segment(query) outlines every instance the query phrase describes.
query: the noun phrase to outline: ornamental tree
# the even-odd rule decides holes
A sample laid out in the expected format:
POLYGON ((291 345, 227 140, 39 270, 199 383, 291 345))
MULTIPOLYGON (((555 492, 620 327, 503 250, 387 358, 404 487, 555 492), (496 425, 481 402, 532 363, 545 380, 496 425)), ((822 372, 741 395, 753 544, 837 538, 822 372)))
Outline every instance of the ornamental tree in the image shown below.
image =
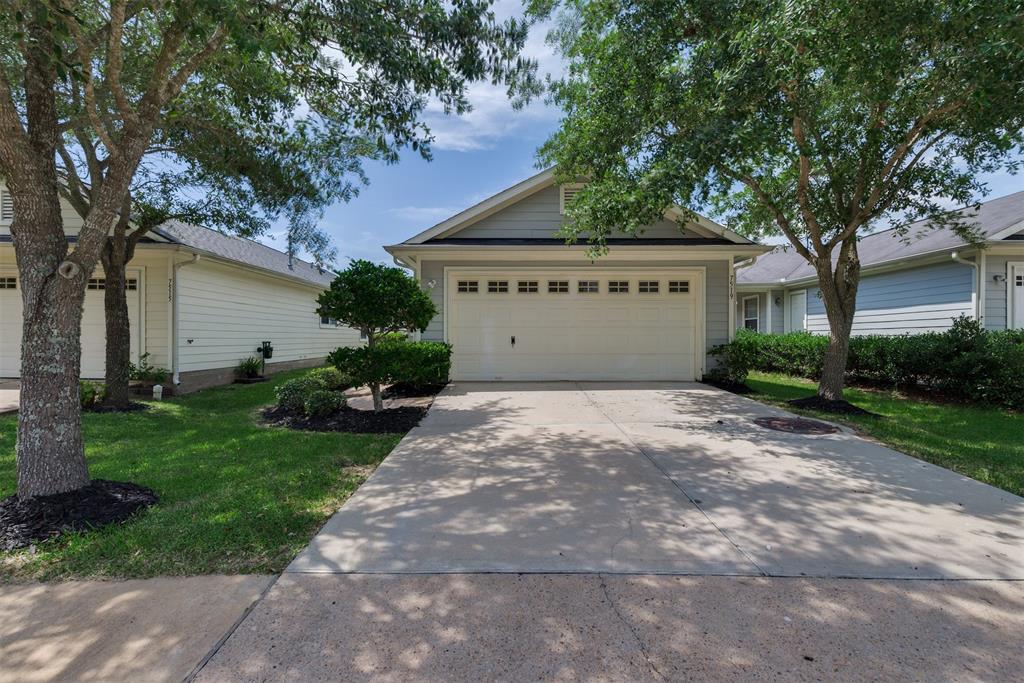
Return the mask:
POLYGON ((370 386, 375 412, 383 409, 380 387, 381 379, 389 362, 378 351, 378 343, 382 335, 398 332, 422 332, 438 312, 429 296, 404 269, 376 264, 366 260, 353 260, 347 269, 339 273, 328 289, 321 293, 318 299, 318 315, 335 319, 339 324, 358 329, 366 339, 366 352, 353 360, 364 366, 356 373, 370 386))
POLYGON ((365 143, 386 160, 396 160, 399 149, 410 146, 429 156, 430 135, 421 118, 431 97, 455 114, 467 111, 466 84, 480 80, 527 83, 534 64, 518 58, 527 33, 520 21, 495 21, 488 0, 379 0, 171 0, 163 2, 120 0, 9 0, 0 6, 0 171, 14 202, 12 233, 24 303, 21 400, 16 450, 19 496, 28 497, 72 490, 89 482, 81 434, 77 385, 80 365, 80 329, 86 281, 109 248, 112 271, 132 253, 125 216, 141 215, 145 206, 172 211, 193 206, 201 216, 223 211, 220 227, 242 220, 253 206, 267 218, 303 216, 339 194, 338 174, 365 143), (73 245, 65 238, 60 207, 61 193, 82 214, 84 223, 73 245), (170 198, 160 188, 182 191, 170 198))
POLYGON ((977 239, 972 224, 957 223, 945 207, 968 204, 987 191, 978 173, 1017 169, 1024 115, 1024 17, 1015 1, 970 2, 903 0, 814 1, 810 0, 594 0, 536 0, 529 5, 533 16, 560 15, 551 38, 568 62, 567 76, 552 83, 551 96, 566 111, 562 126, 539 151, 543 162, 557 164, 563 180, 591 179, 569 210, 568 240, 587 234, 599 252, 613 226, 635 234, 670 205, 709 206, 728 218, 730 228, 754 238, 780 234, 816 271, 828 319, 830 336, 818 393, 826 401, 840 401, 860 274, 857 239, 884 224, 895 223, 897 235, 905 238, 909 222, 926 217, 933 227, 948 226, 967 239, 977 239))

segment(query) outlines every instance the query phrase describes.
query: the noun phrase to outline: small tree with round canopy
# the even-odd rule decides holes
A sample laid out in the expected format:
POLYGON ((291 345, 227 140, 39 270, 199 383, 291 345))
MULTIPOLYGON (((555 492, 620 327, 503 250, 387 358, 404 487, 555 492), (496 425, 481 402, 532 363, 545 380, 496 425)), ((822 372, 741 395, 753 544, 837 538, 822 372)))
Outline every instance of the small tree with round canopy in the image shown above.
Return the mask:
POLYGON ((378 343, 382 335, 389 333, 423 331, 437 312, 436 307, 416 281, 400 268, 381 265, 365 260, 354 260, 347 269, 339 273, 330 286, 318 298, 318 315, 335 319, 340 324, 360 330, 367 342, 367 352, 360 357, 360 362, 367 367, 362 379, 370 386, 375 412, 383 409, 380 387, 383 374, 372 369, 387 366, 378 355, 378 343))

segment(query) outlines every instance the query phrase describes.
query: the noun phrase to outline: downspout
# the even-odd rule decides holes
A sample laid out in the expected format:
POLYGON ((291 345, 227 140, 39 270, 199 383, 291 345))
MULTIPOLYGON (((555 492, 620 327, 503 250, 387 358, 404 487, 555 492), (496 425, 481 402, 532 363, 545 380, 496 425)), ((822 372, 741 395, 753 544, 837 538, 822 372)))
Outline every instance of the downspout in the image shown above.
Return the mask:
POLYGON ((977 262, 966 260, 960 257, 958 251, 953 251, 950 256, 954 262, 971 267, 974 271, 974 277, 972 281, 972 307, 974 310, 974 316, 976 321, 981 321, 981 313, 979 303, 981 285, 979 285, 980 281, 980 270, 977 262))
POLYGON ((174 264, 172 278, 173 285, 172 304, 172 308, 173 342, 171 352, 172 382, 174 386, 180 385, 179 331, 180 325, 179 296, 179 281, 178 272, 182 267, 195 264, 200 260, 200 255, 193 252, 191 261, 179 262, 174 264))

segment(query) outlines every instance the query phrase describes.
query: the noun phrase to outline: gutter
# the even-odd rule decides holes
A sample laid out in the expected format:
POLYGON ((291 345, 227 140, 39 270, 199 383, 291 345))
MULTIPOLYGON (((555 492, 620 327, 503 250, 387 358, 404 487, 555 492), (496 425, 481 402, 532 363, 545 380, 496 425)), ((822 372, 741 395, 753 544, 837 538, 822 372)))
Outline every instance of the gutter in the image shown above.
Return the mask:
POLYGON ((173 265, 172 284, 173 282, 172 305, 173 343, 170 352, 171 357, 172 381, 174 386, 180 385, 179 330, 180 326, 179 287, 179 270, 183 267, 196 264, 201 258, 200 253, 193 253, 191 261, 178 262, 173 265))

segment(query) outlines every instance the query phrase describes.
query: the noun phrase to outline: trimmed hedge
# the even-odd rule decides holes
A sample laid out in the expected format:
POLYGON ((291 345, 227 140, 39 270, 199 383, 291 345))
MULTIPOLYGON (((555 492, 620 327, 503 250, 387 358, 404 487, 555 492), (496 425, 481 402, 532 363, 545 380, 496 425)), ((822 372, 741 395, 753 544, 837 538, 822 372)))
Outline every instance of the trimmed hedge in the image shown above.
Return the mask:
MULTIPOLYGON (((1001 405, 1010 408, 1024 408, 1024 330, 987 331, 975 320, 961 316, 946 332, 893 336, 856 336, 851 338, 847 374, 850 379, 875 382, 891 387, 914 386, 939 391, 946 395, 968 401, 1001 405)), ((815 379, 819 377, 829 338, 804 332, 779 335, 764 335, 741 329, 731 343, 712 348, 711 354, 721 359, 724 367, 709 374, 711 378, 736 383, 744 382, 750 370, 781 373, 815 379)))
POLYGON ((372 347, 341 347, 329 354, 328 361, 343 373, 351 377, 356 386, 402 382, 414 385, 442 384, 448 381, 451 365, 452 346, 446 343, 422 341, 416 342, 390 340, 372 347))

